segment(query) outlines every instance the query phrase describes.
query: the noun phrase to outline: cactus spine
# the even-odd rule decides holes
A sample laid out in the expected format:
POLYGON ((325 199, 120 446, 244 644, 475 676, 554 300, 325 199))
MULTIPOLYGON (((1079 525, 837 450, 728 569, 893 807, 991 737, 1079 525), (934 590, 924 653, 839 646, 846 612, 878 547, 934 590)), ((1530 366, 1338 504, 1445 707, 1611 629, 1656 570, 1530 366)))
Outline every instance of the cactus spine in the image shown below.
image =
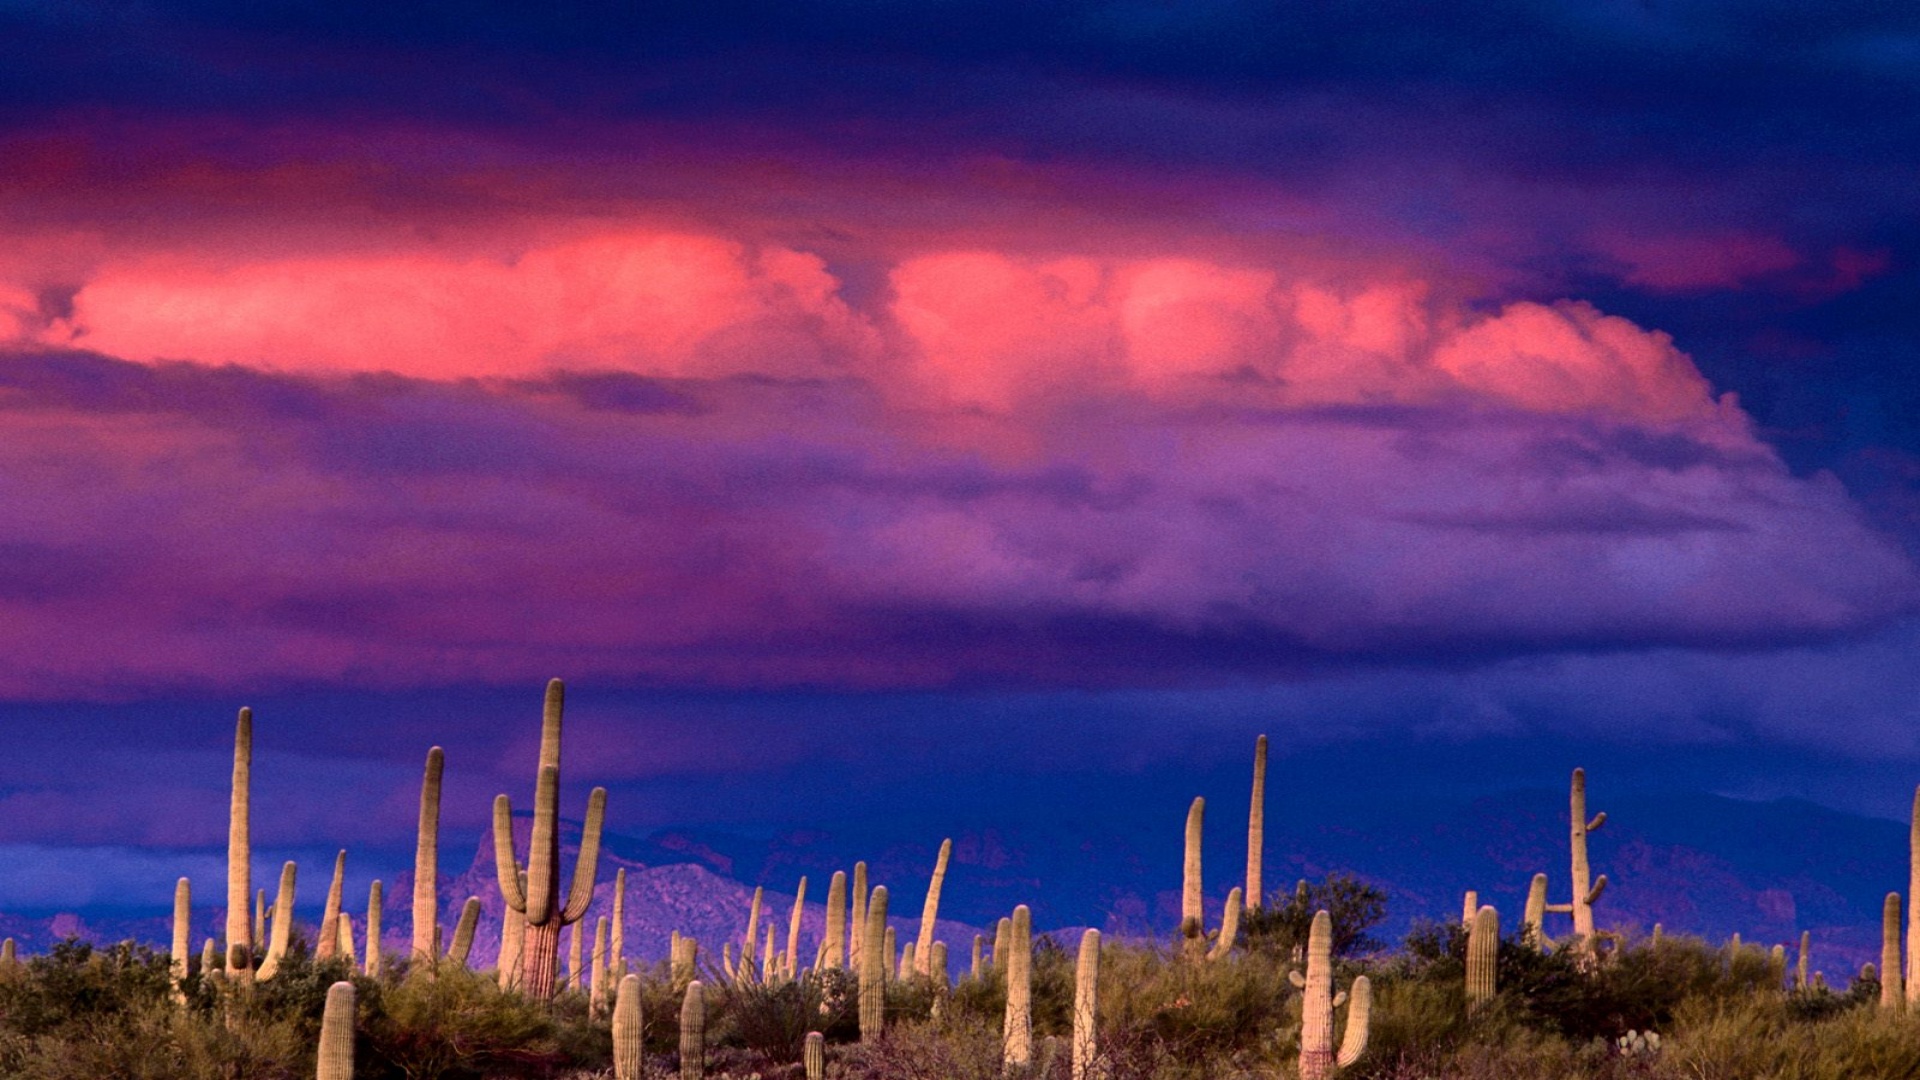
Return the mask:
POLYGON ((1337 1056, 1333 1044, 1333 1012, 1349 995, 1334 995, 1331 953, 1331 915, 1324 909, 1315 913, 1308 938, 1306 975, 1296 970, 1289 973, 1290 982, 1304 991, 1299 1066, 1299 1080, 1326 1080, 1339 1068, 1350 1066, 1365 1050, 1370 1020, 1370 983, 1364 975, 1354 980, 1345 1036, 1337 1056))
POLYGON ((1097 1047, 1096 1026, 1100 932, 1089 928, 1083 933, 1077 959, 1072 1035, 1071 1080, 1098 1080, 1096 1067, 1097 1047))
POLYGON ((1236 887, 1230 891, 1226 901, 1221 929, 1217 941, 1207 954, 1206 959, 1210 961, 1217 961, 1223 959, 1229 955, 1235 943, 1243 904, 1241 888, 1236 887))
POLYGON ((887 892, 884 886, 874 888, 870 902, 866 906, 866 921, 861 949, 858 989, 859 1023, 861 1042, 870 1042, 878 1039, 884 1030, 885 1008, 885 972, 887 960, 885 941, 887 892))
POLYGON ((1494 998, 1497 991, 1497 965, 1500 930, 1498 913, 1493 906, 1483 906, 1476 911, 1470 922, 1466 961, 1466 995, 1469 1014, 1476 1011, 1494 998))
POLYGON ((923 976, 929 974, 932 957, 932 948, 940 896, 949 863, 953 843, 949 838, 942 840, 924 903, 915 951, 915 973, 923 976))
POLYGON ((803 1053, 803 1063, 806 1080, 824 1080, 825 1071, 824 1034, 818 1031, 811 1031, 806 1034, 803 1053))
POLYGON ((1880 968, 1882 981, 1879 1004, 1882 1009, 1897 1010, 1903 1006, 1904 994, 1901 961, 1901 893, 1889 892, 1883 901, 1883 936, 1880 968))
POLYGON ((825 928, 823 952, 820 962, 821 968, 844 968, 846 960, 847 878, 845 871, 835 871, 830 880, 825 909, 825 928))
POLYGON ((343 898, 344 868, 347 851, 341 850, 338 854, 326 899, 314 954, 316 961, 328 960, 337 955, 339 950, 339 921, 343 898))
POLYGON ((612 1021, 612 1038, 615 1080, 642 1080, 643 1070, 642 1022, 640 981, 637 975, 626 975, 620 981, 615 994, 612 1021))
POLYGON ((383 967, 381 945, 382 923, 383 886, 381 880, 375 879, 370 886, 366 923, 366 939, 364 973, 369 977, 377 978, 381 975, 383 967))
POLYGON ((560 679, 550 680, 545 698, 533 822, 524 889, 517 874, 510 802, 505 794, 496 797, 493 818, 498 883, 506 905, 525 916, 521 985, 524 994, 548 1000, 555 994, 560 930, 583 917, 591 901, 606 802, 606 789, 597 786, 591 793, 574 876, 563 900, 559 887, 559 776, 564 686, 560 679))
MULTIPOLYGON (((266 981, 274 977, 289 945, 292 926, 292 913, 298 868, 294 862, 288 861, 283 866, 272 919, 272 936, 266 953, 253 975, 257 980, 266 981)), ((229 964, 231 965, 233 952, 229 947, 229 964)), ((229 975, 237 974, 230 970, 229 975)))
POLYGON ((799 941, 806 891, 807 879, 803 875, 799 880, 789 923, 784 962, 784 976, 790 980, 796 979, 799 973, 798 958, 799 941))
POLYGON ((249 907, 253 892, 250 875, 250 779, 252 724, 251 709, 243 707, 239 710, 234 743, 228 846, 226 938, 227 942, 227 967, 230 975, 239 975, 252 967, 251 949, 253 930, 250 924, 249 907))
POLYGON ((1183 939, 1183 953, 1190 959, 1200 959, 1206 950, 1203 916, 1202 866, 1201 852, 1205 799, 1197 796, 1192 802, 1186 819, 1180 933, 1183 939))
POLYGON ((355 989, 350 981, 337 981, 330 986, 324 1006, 317 1058, 317 1080, 352 1080, 354 1073, 354 1031, 355 989))
POLYGON ((1257 737, 1248 828, 1247 867, 1245 885, 1245 905, 1248 910, 1259 910, 1262 905, 1263 872, 1264 808, 1268 751, 1268 737, 1264 734, 1257 737))
POLYGON ((1019 905, 1014 909, 1009 937, 1009 954, 1006 965, 1007 991, 1003 1031, 1003 1070, 1009 1073, 1021 1073, 1029 1067, 1032 1057, 1031 1004, 1031 976, 1032 950, 1030 909, 1025 905, 1019 905))
POLYGON ((703 984, 696 979, 687 985, 680 1015, 680 1074, 683 1080, 703 1080, 705 1064, 705 1004, 703 984))
POLYGON ((867 907, 869 896, 867 868, 865 862, 856 862, 851 882, 849 932, 847 942, 848 958, 847 967, 857 973, 861 971, 867 924, 867 907))
POLYGON ((186 1005, 185 983, 189 974, 190 930, 190 883, 188 877, 182 877, 177 880, 174 898, 170 960, 170 973, 174 1000, 181 1005, 186 1005))
POLYGON ((415 966, 426 967, 436 958, 438 937, 437 846, 444 758, 443 748, 436 746, 429 750, 425 764, 420 796, 412 900, 412 935, 411 956, 415 966))

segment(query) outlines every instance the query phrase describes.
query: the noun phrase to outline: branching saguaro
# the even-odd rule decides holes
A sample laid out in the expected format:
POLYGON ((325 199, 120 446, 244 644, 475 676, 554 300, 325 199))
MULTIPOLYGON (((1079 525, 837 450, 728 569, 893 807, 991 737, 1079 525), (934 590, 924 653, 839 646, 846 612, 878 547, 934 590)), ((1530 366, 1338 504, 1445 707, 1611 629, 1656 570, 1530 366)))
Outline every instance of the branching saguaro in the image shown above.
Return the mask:
POLYGON ((591 791, 576 869, 563 902, 559 886, 559 785, 564 684, 555 678, 547 686, 539 755, 533 826, 526 863, 527 875, 523 889, 517 869, 510 801, 504 793, 495 798, 493 819, 497 880, 506 906, 524 917, 520 986, 523 993, 548 1000, 555 993, 559 963, 559 936, 562 928, 580 921, 591 902, 606 801, 605 788, 597 787, 591 791))

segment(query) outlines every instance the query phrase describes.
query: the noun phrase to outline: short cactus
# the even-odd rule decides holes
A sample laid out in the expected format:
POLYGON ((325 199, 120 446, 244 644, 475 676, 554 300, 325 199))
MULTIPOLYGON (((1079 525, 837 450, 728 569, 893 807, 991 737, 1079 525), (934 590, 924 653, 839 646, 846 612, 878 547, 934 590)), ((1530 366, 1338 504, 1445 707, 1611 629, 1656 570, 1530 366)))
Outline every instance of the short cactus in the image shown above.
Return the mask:
POLYGON ((698 952, 698 942, 695 938, 675 933, 670 950, 670 976, 675 986, 683 987, 694 978, 697 970, 698 952))
MULTIPOLYGON (((274 978, 289 946, 293 921, 292 916, 297 877, 297 865, 289 860, 283 866, 272 921, 272 934, 266 953, 253 973, 255 980, 266 981, 274 978)), ((234 969, 235 950, 230 944, 227 958, 229 976, 245 974, 245 968, 234 969)))
POLYGON ((1314 914, 1307 947, 1306 974, 1294 969, 1289 975, 1291 983, 1304 991, 1298 1074, 1301 1080, 1327 1080, 1340 1068, 1351 1066, 1365 1051, 1370 1023, 1370 983, 1365 975, 1354 979, 1345 1034, 1337 1055, 1333 1045, 1333 1012, 1350 997, 1348 993, 1334 994, 1331 952, 1331 915, 1324 909, 1314 914))
POLYGON ((366 937, 365 960, 363 970, 368 977, 377 978, 382 974, 383 962, 381 945, 382 923, 383 885, 377 878, 370 885, 366 922, 366 937))
POLYGON ((1883 927, 1881 961, 1881 992, 1879 1002, 1881 1009, 1897 1010, 1901 1008, 1904 1000, 1901 942, 1901 893, 1889 892, 1883 901, 1883 927))
POLYGON ((867 922, 862 938, 858 993, 859 1026, 861 1042, 877 1041, 885 1028, 885 973, 887 961, 885 934, 888 895, 885 886, 874 888, 870 901, 865 905, 867 922))
POLYGON ((316 1080, 352 1080, 354 1073, 354 1031, 355 989, 351 982, 339 981, 332 984, 328 991, 323 1012, 317 1057, 316 1080))
POLYGON ((806 1080, 824 1080, 825 1070, 824 1034, 818 1031, 810 1031, 805 1038, 803 1053, 803 1064, 806 1080))
POLYGON ((1005 1072, 1016 1073, 1026 1070, 1032 1062, 1031 985, 1032 956, 1031 915, 1027 905, 1019 905, 1014 910, 1009 937, 1009 953, 1005 967, 1006 977, 1006 1002, 1003 1029, 1003 1067, 1005 1072))
POLYGON ((948 867, 952 849, 952 839, 943 839, 940 846, 924 903, 915 951, 914 973, 924 976, 929 974, 932 957, 932 946, 941 892, 948 867))
POLYGON ((1809 931, 1803 931, 1800 938, 1795 970, 1795 988, 1805 991, 1808 987, 1810 940, 1810 935, 1809 931))
MULTIPOLYGON (((499 987, 504 990, 517 987, 520 973, 520 960, 525 937, 524 913, 507 906, 503 913, 501 938, 497 954, 497 978, 499 987)), ((516 875, 523 891, 526 877, 524 870, 517 870, 516 875)))
POLYGON ((602 1015, 607 1007, 606 980, 608 953, 608 920, 604 917, 597 918, 590 964, 590 979, 589 1016, 596 1017, 602 1015))
POLYGON ((1203 958, 1206 948, 1203 915, 1202 862, 1202 842, 1205 799, 1197 796, 1190 805, 1185 827, 1180 934, 1183 940, 1183 952, 1188 959, 1197 960, 1203 958))
MULTIPOLYGON (((740 978, 751 982, 755 975, 752 963, 761 941, 759 926, 764 896, 764 887, 756 886, 752 897, 743 942, 742 957, 743 965, 740 969, 740 978)), ((767 973, 763 970, 758 973, 764 977, 767 973)))
POLYGON ((343 911, 338 918, 336 926, 337 956, 345 959, 351 970, 359 964, 353 930, 351 913, 343 911))
POLYGON ((1011 918, 1001 917, 996 924, 992 963, 992 968, 1004 978, 1011 930, 1011 918))
POLYGON ((1470 923, 1466 961, 1466 995, 1469 1013, 1476 1011, 1494 998, 1497 991, 1497 964, 1500 932, 1498 911, 1491 906, 1482 906, 1476 912, 1470 923))
POLYGON ((1225 903, 1221 928, 1215 943, 1205 957, 1210 961, 1217 961, 1229 955, 1236 941, 1243 902, 1241 890, 1237 887, 1230 891, 1225 903))
POLYGON ((705 1065, 705 1001, 703 984, 696 979, 688 984, 684 995, 680 1016, 680 1073, 682 1080, 703 1080, 705 1065))
POLYGON ((624 973, 626 964, 624 949, 624 897, 626 890, 626 868, 617 868, 614 884, 610 930, 608 964, 608 971, 618 970, 624 973))
POLYGON ((794 903, 791 912, 786 942, 783 973, 787 980, 797 979, 799 973, 798 954, 800 936, 807 882, 806 876, 802 876, 799 880, 794 903))
POLYGON ((559 823, 559 776, 564 685, 559 679, 550 680, 545 697, 532 830, 524 889, 517 874, 510 800, 503 794, 496 797, 493 817, 497 879, 506 906, 525 915, 520 988, 534 998, 550 999, 555 991, 559 958, 559 933, 563 927, 579 922, 591 902, 605 811, 606 789, 597 786, 590 794, 577 863, 570 887, 564 895, 560 892, 559 823))
POLYGON ((983 959, 984 935, 976 933, 973 938, 970 967, 968 977, 975 980, 981 979, 983 972, 983 959))
POLYGON ((447 959, 457 967, 465 967, 474 941, 481 904, 478 898, 469 897, 465 903, 455 929, 453 942, 448 951, 447 959))
POLYGON ((1098 970, 1101 935, 1097 930, 1089 929, 1083 932, 1076 963, 1076 979, 1072 1027, 1071 1080, 1097 1080, 1097 1028, 1098 970))
POLYGON ((612 1022, 613 1061, 616 1080, 643 1080, 643 1062, 641 992, 639 976, 626 975, 620 981, 615 994, 612 1022))
POLYGON ((1523 916, 1523 932, 1526 942, 1541 951, 1551 946, 1551 942, 1544 931, 1544 915, 1548 908, 1547 898, 1549 887, 1548 876, 1544 873, 1536 873, 1531 880, 1523 916))

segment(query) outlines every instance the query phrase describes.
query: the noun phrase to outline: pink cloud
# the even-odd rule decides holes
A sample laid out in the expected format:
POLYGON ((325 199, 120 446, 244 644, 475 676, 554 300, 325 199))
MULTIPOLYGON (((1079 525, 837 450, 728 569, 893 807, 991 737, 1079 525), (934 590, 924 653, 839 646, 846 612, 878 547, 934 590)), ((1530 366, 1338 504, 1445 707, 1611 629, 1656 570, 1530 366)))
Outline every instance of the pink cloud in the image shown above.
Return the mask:
POLYGON ((1623 281, 1662 292, 1685 292, 1738 287, 1753 280, 1793 270, 1803 262, 1800 254, 1779 237, 1742 233, 1694 234, 1659 233, 1643 234, 1607 230, 1591 238, 1595 249, 1624 265, 1623 281))

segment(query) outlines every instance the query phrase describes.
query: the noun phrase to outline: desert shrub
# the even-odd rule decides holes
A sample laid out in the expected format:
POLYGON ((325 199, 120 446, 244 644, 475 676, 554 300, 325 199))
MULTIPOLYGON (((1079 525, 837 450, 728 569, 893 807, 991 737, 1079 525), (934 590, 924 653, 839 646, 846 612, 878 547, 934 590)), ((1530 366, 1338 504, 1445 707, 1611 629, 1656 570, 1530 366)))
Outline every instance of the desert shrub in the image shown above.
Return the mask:
POLYGON ((1383 889, 1347 874, 1331 874, 1317 883, 1305 883, 1305 890, 1276 890, 1262 907, 1245 912, 1240 928, 1248 949, 1271 953, 1289 959, 1305 948, 1315 913, 1327 909, 1331 923, 1333 956, 1354 957, 1379 949, 1382 943, 1368 934, 1386 918, 1386 895, 1383 889))
POLYGON ((584 1002, 579 995, 561 994, 551 1006, 500 990, 493 976, 445 966, 431 977, 416 977, 378 988, 364 982, 358 1017, 362 1046, 356 1057, 368 1066, 366 1076, 400 1076, 412 1080, 548 1076, 568 1063, 603 1065, 611 1058, 610 1041, 597 1026, 586 1022, 584 1002))
POLYGON ((730 1019, 731 1029, 743 1046, 778 1064, 799 1061, 807 1032, 818 1030, 835 1042, 858 1038, 856 981, 843 970, 807 972, 800 979, 769 985, 757 983, 728 984, 721 995, 720 1007, 730 1019))

